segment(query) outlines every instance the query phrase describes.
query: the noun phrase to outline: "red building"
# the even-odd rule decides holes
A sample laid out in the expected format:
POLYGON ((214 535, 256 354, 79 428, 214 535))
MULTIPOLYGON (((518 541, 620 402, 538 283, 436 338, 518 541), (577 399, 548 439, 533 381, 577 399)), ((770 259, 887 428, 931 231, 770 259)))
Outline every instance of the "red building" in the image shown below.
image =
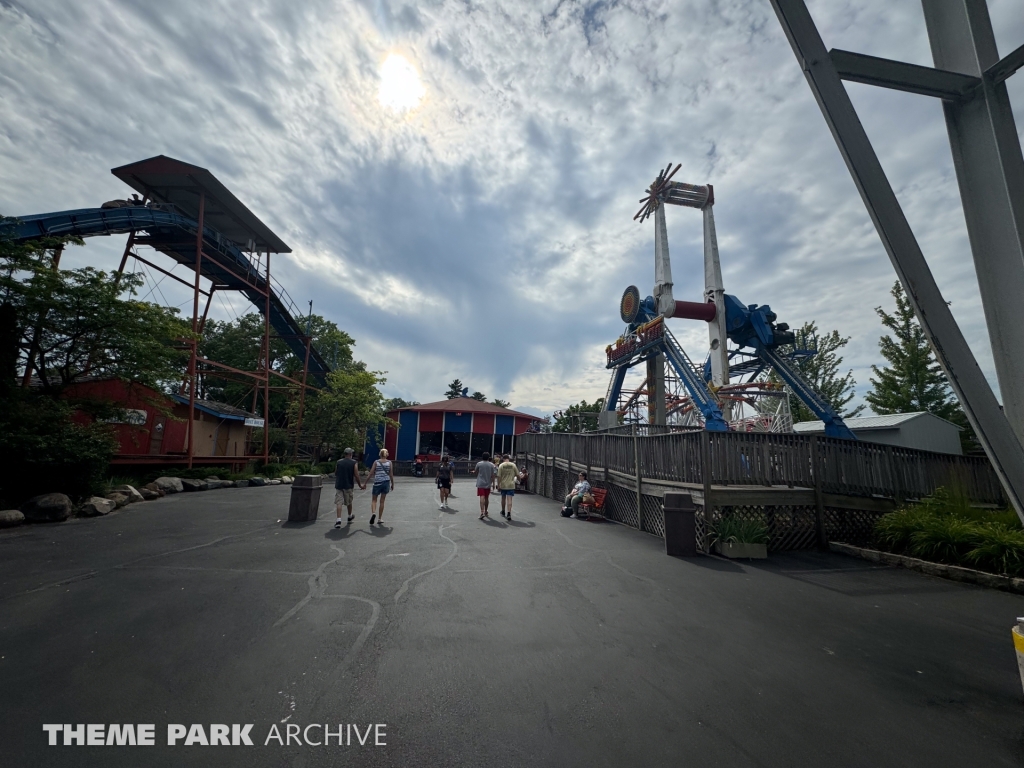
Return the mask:
MULTIPOLYGON (((71 386, 64 392, 67 399, 106 402, 120 409, 120 416, 111 422, 120 447, 111 464, 170 464, 187 463, 189 428, 195 429, 193 464, 231 465, 239 468, 257 456, 246 456, 253 427, 263 427, 262 417, 225 404, 202 400, 195 400, 196 419, 188 420, 188 397, 164 394, 139 384, 128 384, 116 379, 83 381, 71 386)), ((73 419, 79 423, 90 423, 94 417, 79 409, 73 419)))
MULTIPOLYGON (((389 412, 386 416, 400 424, 400 428, 386 428, 383 443, 393 458, 399 461, 411 461, 417 456, 431 457, 426 460, 437 460, 443 452, 455 459, 477 459, 484 453, 514 453, 515 436, 530 430, 539 417, 469 398, 463 397, 404 408, 389 412)), ((366 448, 369 459, 375 458, 378 447, 371 439, 366 448)))

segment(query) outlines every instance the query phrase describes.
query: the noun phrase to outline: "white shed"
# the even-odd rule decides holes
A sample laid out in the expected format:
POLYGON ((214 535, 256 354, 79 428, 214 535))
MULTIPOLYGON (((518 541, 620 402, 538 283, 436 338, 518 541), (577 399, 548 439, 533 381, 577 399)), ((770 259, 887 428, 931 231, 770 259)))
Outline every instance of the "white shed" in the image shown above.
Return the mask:
MULTIPOLYGON (((860 440, 929 451, 960 455, 962 451, 959 434, 960 427, 929 412, 910 413, 848 418, 843 420, 860 440)), ((799 434, 824 434, 824 425, 822 421, 811 421, 794 424, 794 431, 799 434)))

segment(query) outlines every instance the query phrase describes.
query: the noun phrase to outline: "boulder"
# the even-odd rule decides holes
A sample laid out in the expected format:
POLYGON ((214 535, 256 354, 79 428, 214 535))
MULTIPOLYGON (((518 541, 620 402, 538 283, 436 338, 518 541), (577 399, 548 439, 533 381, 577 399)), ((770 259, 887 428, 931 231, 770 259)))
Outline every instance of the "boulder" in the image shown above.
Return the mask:
POLYGON ((114 502, 117 508, 125 507, 129 502, 129 497, 125 494, 117 492, 113 492, 106 495, 104 498, 114 502))
POLYGON ((280 479, 283 484, 292 484, 294 478, 290 476, 282 476, 280 479))
POLYGON ((210 476, 204 479, 209 483, 212 481, 220 482, 220 478, 216 476, 210 476))
POLYGON ((148 490, 157 493, 161 497, 167 494, 154 482, 146 485, 139 489, 140 493, 144 490, 148 490))
POLYGON ((241 479, 234 482, 234 487, 249 487, 250 481, 246 479, 241 479))
POLYGON ((267 482, 266 478, 260 477, 254 477, 249 480, 249 486, 266 486, 267 482))
POLYGON ((173 477, 159 477, 154 482, 158 489, 163 491, 166 493, 175 493, 182 492, 184 489, 181 479, 173 477))
POLYGON ((0 528, 5 527, 11 527, 19 525, 25 521, 25 515, 19 510, 11 509, 9 510, 0 510, 0 528))
MULTIPOLYGON (((116 507, 121 505, 117 503, 115 499, 96 497, 91 497, 84 502, 78 509, 77 514, 84 517, 90 517, 106 515, 113 511, 116 507)), ((122 494, 111 494, 111 496, 119 496, 122 494)))
POLYGON ((127 496, 129 500, 129 503, 139 502, 144 500, 143 495, 134 487, 130 485, 122 485, 112 489, 113 492, 122 494, 127 496))
POLYGON ((186 491, 203 491, 209 489, 205 481, 196 479, 181 479, 180 482, 185 492, 186 491))
POLYGON ((154 500, 160 497, 162 495, 158 492, 146 487, 139 489, 140 494, 144 500, 154 500))
POLYGON ((66 520, 72 513, 72 504, 70 499, 67 495, 60 493, 50 493, 34 497, 21 506, 20 510, 24 515, 25 519, 30 522, 58 522, 66 520))
POLYGON ((269 485, 279 485, 283 482, 279 479, 272 479, 267 481, 268 486, 269 485))

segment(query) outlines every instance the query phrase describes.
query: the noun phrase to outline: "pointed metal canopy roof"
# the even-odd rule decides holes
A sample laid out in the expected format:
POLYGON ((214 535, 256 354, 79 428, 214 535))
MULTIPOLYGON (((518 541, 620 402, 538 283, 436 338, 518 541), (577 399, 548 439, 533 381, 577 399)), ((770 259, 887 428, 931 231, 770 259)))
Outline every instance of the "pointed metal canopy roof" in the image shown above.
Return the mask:
POLYGON ((198 219, 200 193, 205 191, 204 224, 232 240, 245 250, 251 240, 256 251, 276 253, 290 253, 291 249, 266 225, 239 200, 209 170, 178 160, 160 155, 145 160, 112 169, 111 173, 145 196, 158 203, 171 204, 182 213, 194 219, 198 219))

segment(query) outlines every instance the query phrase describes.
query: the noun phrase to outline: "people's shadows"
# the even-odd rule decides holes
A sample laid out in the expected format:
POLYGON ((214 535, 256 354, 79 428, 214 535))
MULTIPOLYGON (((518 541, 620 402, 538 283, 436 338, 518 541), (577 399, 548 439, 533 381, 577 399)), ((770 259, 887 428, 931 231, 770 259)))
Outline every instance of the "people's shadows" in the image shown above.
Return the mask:
POLYGON ((341 528, 332 528, 324 533, 324 537, 331 540, 336 541, 344 540, 358 533, 372 536, 376 538, 380 538, 388 535, 393 531, 392 527, 385 525, 379 525, 371 526, 367 529, 360 527, 355 527, 355 523, 341 528))
POLYGON ((317 520, 303 521, 305 522, 286 521, 281 524, 281 528, 288 529, 303 529, 317 524, 317 520))
POLYGON ((509 526, 523 528, 532 528, 536 526, 536 522, 522 520, 513 518, 508 520, 507 523, 509 526))
POLYGON ((488 517, 483 519, 483 522, 493 527, 498 527, 503 528, 507 527, 506 523, 502 521, 496 520, 488 517))

